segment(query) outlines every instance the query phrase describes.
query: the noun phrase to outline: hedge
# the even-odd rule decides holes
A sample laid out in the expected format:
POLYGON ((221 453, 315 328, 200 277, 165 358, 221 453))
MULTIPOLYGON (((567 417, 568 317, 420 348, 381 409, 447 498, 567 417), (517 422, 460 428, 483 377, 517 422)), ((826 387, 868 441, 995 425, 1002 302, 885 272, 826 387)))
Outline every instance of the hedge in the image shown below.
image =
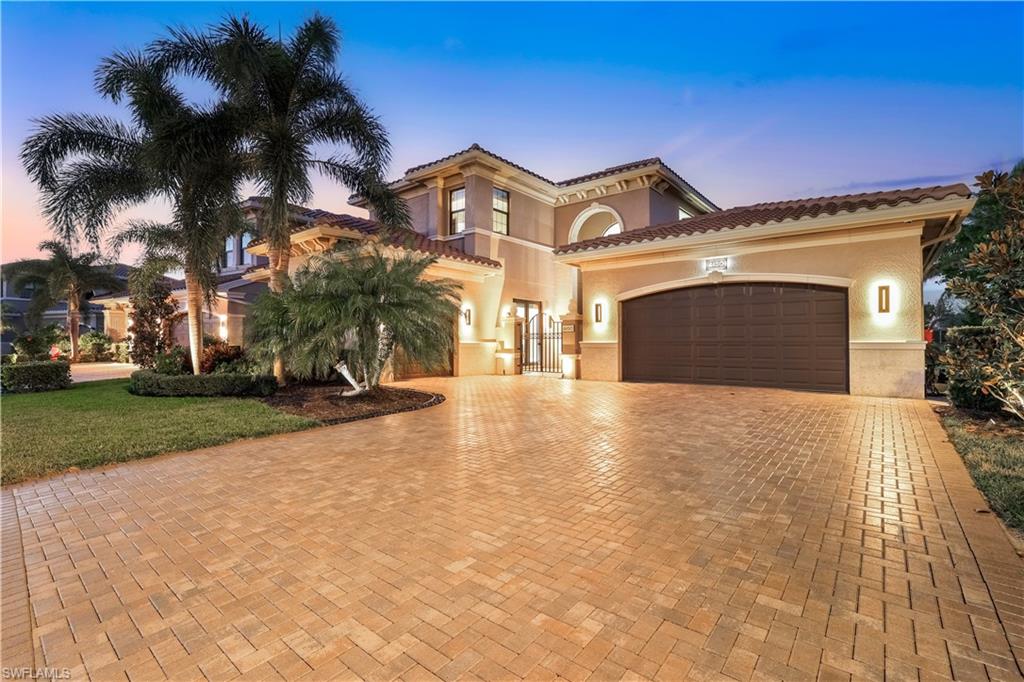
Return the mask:
POLYGON ((277 383, 273 375, 228 374, 176 375, 160 374, 151 370, 139 370, 130 375, 129 390, 132 394, 148 396, 269 396, 277 390, 277 383))
POLYGON ((69 362, 63 361, 30 361, 0 365, 0 385, 4 392, 15 393, 48 391, 67 388, 72 382, 69 362))

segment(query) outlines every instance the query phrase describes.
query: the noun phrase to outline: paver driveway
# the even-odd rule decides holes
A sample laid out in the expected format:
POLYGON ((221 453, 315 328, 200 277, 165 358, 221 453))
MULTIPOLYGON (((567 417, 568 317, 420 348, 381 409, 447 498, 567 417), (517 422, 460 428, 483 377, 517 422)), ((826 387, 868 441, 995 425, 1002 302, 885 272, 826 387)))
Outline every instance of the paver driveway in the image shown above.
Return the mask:
POLYGON ((915 679, 1013 679, 1021 674, 1010 647, 1022 644, 1021 563, 992 516, 974 513, 982 504, 925 403, 748 389, 618 384, 489 377, 419 382, 443 390, 450 399, 440 407, 365 422, 234 444, 28 484, 5 490, 4 598, 5 663, 70 668, 75 678, 115 679, 275 677, 456 678, 656 678, 915 679))

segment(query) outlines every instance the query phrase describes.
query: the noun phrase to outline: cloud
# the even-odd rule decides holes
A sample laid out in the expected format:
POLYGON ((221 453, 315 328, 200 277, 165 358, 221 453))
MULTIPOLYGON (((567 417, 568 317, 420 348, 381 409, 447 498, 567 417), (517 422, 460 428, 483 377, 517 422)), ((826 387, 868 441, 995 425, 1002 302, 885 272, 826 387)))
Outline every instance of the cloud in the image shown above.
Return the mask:
POLYGON ((849 193, 860 191, 896 188, 908 188, 918 186, 930 186, 963 182, 973 186, 975 176, 987 169, 1008 170, 1014 165, 1015 161, 1011 160, 1002 160, 985 164, 980 168, 951 174, 908 176, 904 177, 854 181, 846 184, 823 187, 815 187, 807 188, 798 192, 793 196, 808 196, 812 194, 849 193))

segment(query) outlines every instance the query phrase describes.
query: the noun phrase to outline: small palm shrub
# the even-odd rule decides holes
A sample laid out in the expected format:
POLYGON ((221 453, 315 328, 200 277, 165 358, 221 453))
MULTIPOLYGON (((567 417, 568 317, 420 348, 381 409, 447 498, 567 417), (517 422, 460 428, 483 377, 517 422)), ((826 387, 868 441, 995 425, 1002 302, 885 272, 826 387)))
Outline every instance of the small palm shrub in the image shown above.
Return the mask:
POLYGON ((35 330, 26 331, 13 341, 13 348, 20 361, 40 361, 49 360, 51 348, 67 338, 66 332, 56 325, 52 324, 35 330))
POLYGON ((424 274, 437 259, 408 253, 394 255, 374 246, 356 246, 330 254, 312 257, 296 274, 292 285, 279 294, 267 293, 256 301, 249 323, 252 356, 266 363, 280 353, 293 375, 303 380, 327 378, 339 360, 345 359, 367 390, 378 388, 383 373, 399 346, 407 358, 430 370, 447 363, 454 341, 455 321, 459 313, 459 284, 449 279, 425 279, 424 274))

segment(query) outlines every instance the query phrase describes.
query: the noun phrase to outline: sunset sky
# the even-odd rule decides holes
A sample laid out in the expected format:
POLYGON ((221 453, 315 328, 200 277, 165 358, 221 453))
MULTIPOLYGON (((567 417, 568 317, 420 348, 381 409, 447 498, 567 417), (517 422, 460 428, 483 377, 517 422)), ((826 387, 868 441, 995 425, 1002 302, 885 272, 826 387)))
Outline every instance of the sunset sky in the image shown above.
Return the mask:
MULTIPOLYGON (((202 26, 230 13, 244 13, 286 35, 315 9, 336 19, 346 37, 339 66, 389 129, 394 150, 393 178, 407 168, 477 143, 554 180, 648 156, 658 156, 722 207, 790 198, 967 181, 985 168, 1008 168, 1024 151, 1024 4, 816 4, 390 4, 250 3, 140 4, 124 3, 2 3, 2 261, 30 256, 49 230, 38 209, 38 197, 17 156, 34 117, 60 112, 123 113, 92 90, 92 72, 100 59, 114 50, 140 47, 172 25, 202 26)), ((347 190, 321 179, 313 206, 359 214, 346 205, 347 190)), ((165 208, 155 204, 130 213, 160 218, 165 208)))

